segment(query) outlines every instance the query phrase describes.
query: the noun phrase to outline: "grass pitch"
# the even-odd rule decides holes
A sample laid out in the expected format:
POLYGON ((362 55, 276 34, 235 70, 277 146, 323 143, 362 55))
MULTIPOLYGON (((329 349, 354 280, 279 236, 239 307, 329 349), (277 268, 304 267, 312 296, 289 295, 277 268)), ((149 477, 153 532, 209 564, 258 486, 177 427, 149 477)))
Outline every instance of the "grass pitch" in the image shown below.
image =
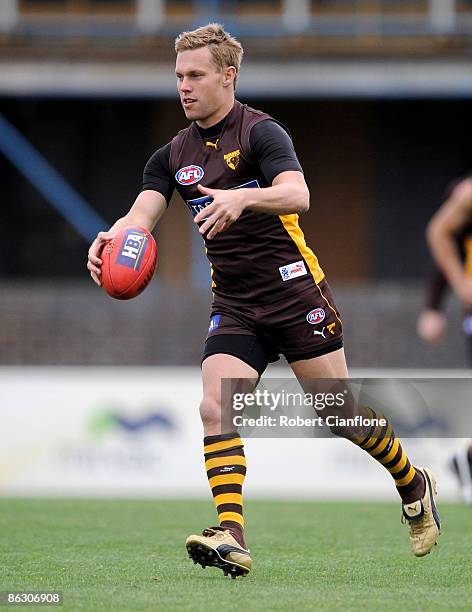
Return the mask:
MULTIPOLYGON (((210 501, 28 500, 2 499, 0 505, 0 590, 62 590, 64 595, 63 610, 163 610, 231 611, 254 610, 447 610, 471 610, 472 604, 472 509, 450 504, 440 504, 443 526, 440 542, 431 555, 416 560, 410 553, 406 527, 400 524, 400 504, 380 503, 311 503, 255 501, 246 504, 247 533, 255 567, 248 577, 235 580, 225 578, 220 570, 193 565, 187 557, 184 542, 187 535, 215 523, 215 513, 210 501)), ((44 606, 37 610, 52 609, 44 606)))

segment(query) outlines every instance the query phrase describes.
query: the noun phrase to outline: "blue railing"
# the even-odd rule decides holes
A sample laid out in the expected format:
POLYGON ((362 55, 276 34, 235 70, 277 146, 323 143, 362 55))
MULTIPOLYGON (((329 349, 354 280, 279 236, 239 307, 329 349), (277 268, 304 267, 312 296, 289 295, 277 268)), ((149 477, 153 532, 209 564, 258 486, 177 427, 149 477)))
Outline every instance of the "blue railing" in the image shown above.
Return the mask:
POLYGON ((17 169, 43 196, 76 230, 87 242, 91 242, 99 231, 106 230, 109 226, 93 209, 68 183, 15 127, 4 117, 0 113, 0 151, 17 169))

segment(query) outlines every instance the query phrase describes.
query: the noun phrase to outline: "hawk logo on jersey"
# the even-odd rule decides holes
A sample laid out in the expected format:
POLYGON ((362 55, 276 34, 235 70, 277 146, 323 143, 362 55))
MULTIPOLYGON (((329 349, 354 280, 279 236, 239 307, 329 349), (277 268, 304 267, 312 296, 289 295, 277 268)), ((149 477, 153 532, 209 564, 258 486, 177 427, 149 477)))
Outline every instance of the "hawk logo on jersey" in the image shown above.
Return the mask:
POLYGON ((230 168, 235 171, 237 168, 239 164, 240 156, 240 149, 233 151, 224 155, 224 159, 229 167, 230 168))
POLYGON ((182 185, 190 185, 194 184, 198 182, 203 178, 204 174, 204 170, 200 166, 194 165, 190 165, 185 167, 178 170, 175 176, 177 182, 182 185))

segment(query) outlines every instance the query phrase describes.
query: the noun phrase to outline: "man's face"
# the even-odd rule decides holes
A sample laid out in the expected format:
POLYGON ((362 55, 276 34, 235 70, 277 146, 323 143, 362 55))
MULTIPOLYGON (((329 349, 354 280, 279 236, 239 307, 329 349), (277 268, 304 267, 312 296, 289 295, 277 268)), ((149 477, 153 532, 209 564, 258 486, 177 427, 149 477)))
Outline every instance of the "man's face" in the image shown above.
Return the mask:
MULTIPOLYGON (((178 52, 176 62, 177 87, 185 114, 188 119, 198 121, 203 123, 217 113, 226 100, 228 89, 228 84, 225 79, 225 73, 219 70, 212 58, 210 50, 206 47, 178 52)), ((233 86, 229 84, 231 91, 233 86)))

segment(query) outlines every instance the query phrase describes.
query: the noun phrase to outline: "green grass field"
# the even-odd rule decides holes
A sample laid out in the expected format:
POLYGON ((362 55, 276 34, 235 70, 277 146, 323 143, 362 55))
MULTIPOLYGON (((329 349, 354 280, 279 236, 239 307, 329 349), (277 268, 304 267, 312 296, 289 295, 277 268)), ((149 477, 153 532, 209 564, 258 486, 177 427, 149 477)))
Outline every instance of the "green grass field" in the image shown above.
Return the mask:
POLYGON ((377 610, 471 610, 472 604, 472 509, 450 504, 441 504, 443 532, 438 546, 426 558, 416 559, 410 553, 406 527, 400 525, 400 504, 364 503, 296 503, 256 501, 247 503, 248 539, 256 567, 248 577, 232 581, 215 568, 202 569, 187 558, 184 542, 187 535, 215 522, 211 502, 104 500, 0 500, 0 589, 31 590, 57 589, 64 592, 64 609, 93 611, 108 610, 316 610, 320 609, 377 610))

